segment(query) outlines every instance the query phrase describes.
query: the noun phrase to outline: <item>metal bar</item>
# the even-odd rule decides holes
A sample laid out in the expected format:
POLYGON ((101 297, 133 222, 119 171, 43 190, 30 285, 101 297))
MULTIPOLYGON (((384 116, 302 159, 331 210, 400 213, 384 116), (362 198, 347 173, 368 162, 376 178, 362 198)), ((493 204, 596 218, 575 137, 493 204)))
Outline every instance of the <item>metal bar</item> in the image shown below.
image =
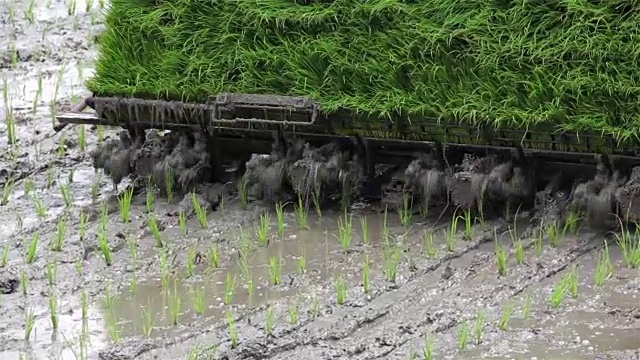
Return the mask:
POLYGON ((276 120, 268 120, 253 118, 249 119, 243 118, 237 118, 235 119, 212 119, 211 122, 215 124, 216 123, 222 124, 243 123, 268 124, 282 125, 303 126, 310 126, 315 125, 311 122, 292 121, 282 120, 284 121, 276 120))
MULTIPOLYGON (((97 125, 119 127, 125 127, 128 123, 119 123, 97 117, 96 115, 87 113, 66 113, 55 117, 62 125, 75 124, 97 125)), ((201 129, 201 125, 165 123, 163 124, 151 122, 135 122, 135 125, 144 128, 176 129, 201 129)))
MULTIPOLYGON (((74 113, 80 113, 88 107, 88 106, 87 100, 91 98, 87 97, 73 107, 71 110, 74 113)), ((54 131, 57 133, 63 130, 69 123, 62 123, 54 126, 54 131)))

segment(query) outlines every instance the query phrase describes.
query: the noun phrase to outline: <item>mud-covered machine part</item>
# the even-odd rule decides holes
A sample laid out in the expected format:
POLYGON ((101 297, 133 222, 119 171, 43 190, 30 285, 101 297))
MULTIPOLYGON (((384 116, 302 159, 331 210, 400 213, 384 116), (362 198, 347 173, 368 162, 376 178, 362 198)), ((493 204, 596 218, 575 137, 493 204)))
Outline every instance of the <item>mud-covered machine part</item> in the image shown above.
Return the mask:
POLYGON ((351 154, 361 166, 362 178, 368 180, 381 176, 376 170, 376 164, 390 164, 400 175, 401 188, 430 205, 441 202, 467 209, 480 209, 493 203, 510 204, 530 201, 540 206, 558 201, 553 194, 568 183, 569 193, 563 200, 595 219, 609 221, 615 214, 626 220, 637 221, 640 217, 640 200, 636 194, 640 193, 640 143, 635 141, 621 143, 601 134, 563 133, 552 127, 521 129, 496 129, 491 127, 437 122, 433 119, 413 118, 402 114, 386 119, 370 118, 345 109, 328 114, 321 111, 320 104, 308 98, 288 96, 224 93, 212 97, 205 103, 195 103, 115 97, 87 97, 69 113, 58 115, 55 130, 59 131, 70 123, 121 127, 128 130, 132 137, 144 137, 147 129, 206 133, 213 166, 219 169, 224 159, 248 160, 252 154, 271 154, 277 149, 284 153, 291 152, 294 140, 304 141, 309 146, 319 148, 333 143, 353 150, 351 154), (88 107, 95 111, 83 112, 88 107))

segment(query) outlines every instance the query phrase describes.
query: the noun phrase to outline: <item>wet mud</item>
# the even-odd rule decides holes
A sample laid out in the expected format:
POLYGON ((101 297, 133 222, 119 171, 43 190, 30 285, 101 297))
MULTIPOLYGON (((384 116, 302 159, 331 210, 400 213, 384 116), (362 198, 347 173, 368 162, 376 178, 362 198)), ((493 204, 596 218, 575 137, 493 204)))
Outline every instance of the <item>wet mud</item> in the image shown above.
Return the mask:
POLYGON ((613 233, 587 228, 591 218, 601 218, 600 209, 634 209, 638 171, 617 175, 603 160, 596 177, 567 185, 559 179, 539 188, 530 183, 528 159, 461 155, 453 162, 436 153, 421 155, 407 167, 386 169, 392 173, 382 203, 363 202, 358 196, 364 183, 364 170, 356 150, 335 143, 316 148, 292 139, 275 145, 272 154, 254 156, 247 164, 243 180, 231 172, 222 177, 212 166, 206 139, 200 134, 148 131, 143 139, 115 129, 69 126, 57 134, 52 129, 52 115, 69 109, 87 93, 81 84, 91 72, 94 39, 101 31, 99 2, 83 3, 54 1, 37 3, 30 21, 27 1, 1 3, 3 37, 12 43, 0 53, 2 75, 7 85, 0 112, 0 185, 3 190, 0 217, 0 357, 4 359, 376 359, 425 358, 425 352, 438 359, 638 359, 640 277, 613 233), (575 208, 583 214, 575 224, 569 221, 575 208), (313 204, 314 196, 322 206, 318 214, 313 204), (412 206, 402 207, 408 193, 412 206), (299 198, 308 206, 296 207, 299 198))

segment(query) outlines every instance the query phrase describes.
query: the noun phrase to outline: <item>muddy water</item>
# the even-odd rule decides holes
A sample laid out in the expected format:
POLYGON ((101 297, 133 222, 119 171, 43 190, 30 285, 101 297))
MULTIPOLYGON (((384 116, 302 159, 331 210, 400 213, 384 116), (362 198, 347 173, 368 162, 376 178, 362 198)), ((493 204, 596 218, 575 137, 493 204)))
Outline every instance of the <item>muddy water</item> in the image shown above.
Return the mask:
MULTIPOLYGON (((0 162, 0 185, 10 176, 17 180, 0 212, 0 285, 5 293, 0 296, 0 359, 65 359, 200 358, 212 354, 229 358, 316 359, 339 358, 364 359, 391 359, 422 358, 426 334, 435 358, 456 359, 553 359, 638 359, 640 283, 638 271, 623 264, 618 246, 609 244, 614 273, 600 288, 592 284, 598 256, 604 236, 586 230, 553 248, 546 239, 539 254, 532 239, 522 239, 526 261, 517 263, 508 224, 498 220, 475 226, 469 239, 461 222, 454 237, 444 238, 451 225, 414 215, 410 224, 402 225, 396 213, 388 213, 387 222, 375 207, 353 210, 353 242, 346 252, 337 240, 339 212, 325 211, 319 220, 311 212, 308 229, 298 230, 296 215, 287 211, 285 235, 278 236, 273 212, 268 246, 257 243, 256 228, 265 209, 255 203, 243 211, 232 196, 224 210, 209 214, 206 230, 193 218, 188 221, 185 236, 175 215, 180 198, 170 204, 158 199, 153 213, 163 227, 164 248, 158 248, 149 229, 144 194, 134 197, 130 222, 123 223, 110 181, 95 173, 88 154, 101 140, 114 136, 114 131, 85 128, 88 149, 79 150, 79 127, 69 127, 56 135, 51 128, 53 112, 68 109, 74 101, 87 94, 81 83, 90 75, 95 52, 92 37, 101 30, 99 0, 92 3, 94 11, 86 12, 86 3, 77 1, 74 17, 67 14, 74 1, 36 1, 33 24, 25 18, 29 2, 1 2, 2 38, 10 43, 0 47, 8 104, 0 97, 0 162), (567 297, 557 309, 548 305, 554 288, 577 264, 579 271, 578 298, 567 297), (110 211, 105 232, 113 259, 108 266, 98 243, 101 204, 106 202, 110 211), (495 233, 509 254, 506 273, 498 276, 495 233), (8 146, 6 114, 15 115, 18 144, 8 146), (485 318, 480 345, 475 343, 475 324, 481 311, 485 318), (463 351, 459 347, 462 324, 468 324, 469 338, 463 351), (236 283, 229 306, 225 304, 228 275, 236 283), (514 310, 504 331, 499 325, 506 308, 514 310), (272 284, 273 263, 280 264, 281 282, 272 284), (360 217, 367 216, 368 242, 364 245, 360 217), (238 336, 238 346, 232 347, 229 318, 238 336), (210 265, 213 247, 219 252, 219 266, 210 265), (25 325, 34 325, 29 340, 25 342, 25 325), (196 254, 192 275, 188 271, 190 254, 196 254), (51 308, 57 316, 57 330, 52 329, 51 308), (30 247, 36 249, 33 261, 26 261, 30 247), (89 214, 86 226, 80 222, 80 213, 89 214), (171 320, 179 302, 177 325, 171 320), (196 307, 196 294, 200 294, 203 302, 196 307), (381 235, 387 227, 389 244, 381 235), (60 249, 56 249, 55 239, 62 239, 60 249), (70 194, 68 206, 62 188, 70 194), (364 263, 369 260, 368 282, 364 263), (304 253, 305 271, 299 269, 304 253), (46 212, 38 215, 39 203, 46 212), (274 331, 266 334, 270 321, 274 331), (6 16, 15 13, 13 22, 6 16)), ((522 235, 529 221, 523 217, 515 228, 522 235)))

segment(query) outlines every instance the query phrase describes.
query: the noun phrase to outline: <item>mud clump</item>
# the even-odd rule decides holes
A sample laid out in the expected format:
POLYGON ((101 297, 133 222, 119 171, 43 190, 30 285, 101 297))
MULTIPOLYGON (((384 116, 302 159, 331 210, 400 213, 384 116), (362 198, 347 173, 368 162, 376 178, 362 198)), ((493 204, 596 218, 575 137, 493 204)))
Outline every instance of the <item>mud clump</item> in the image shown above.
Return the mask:
POLYGON ((165 196, 170 192, 175 192, 184 194, 193 191, 207 198, 212 207, 216 200, 208 197, 217 198, 208 189, 215 179, 210 156, 207 150, 207 138, 201 133, 160 132, 156 130, 149 130, 144 136, 136 137, 133 141, 127 131, 120 131, 118 139, 108 141, 92 152, 94 168, 103 170, 112 180, 115 187, 126 177, 131 177, 136 186, 144 185, 165 196))
POLYGON ((364 180, 364 173, 362 165, 356 155, 335 143, 331 143, 315 148, 301 140, 297 139, 290 142, 285 152, 281 147, 275 147, 270 155, 262 156, 256 156, 248 162, 245 178, 249 193, 252 197, 272 202, 294 195, 302 196, 305 200, 314 195, 320 201, 350 198, 359 193, 364 180))
POLYGON ((443 164, 435 154, 420 154, 418 158, 410 163, 404 173, 404 189, 412 193, 424 206, 428 207, 432 205, 446 203, 447 186, 451 173, 445 173, 443 164))
POLYGON ((15 292, 18 288, 20 283, 19 278, 17 272, 14 271, 8 268, 2 268, 0 271, 0 294, 11 294, 15 292))
POLYGON ((468 153, 463 155, 463 159, 461 163, 452 168, 445 166, 443 159, 434 154, 419 155, 417 159, 410 163, 404 173, 404 190, 421 199, 423 205, 441 204, 450 202, 457 207, 466 210, 480 210, 484 212, 491 209, 497 210, 502 208, 506 205, 522 203, 533 199, 534 193, 534 174, 527 172, 525 163, 515 160, 500 162, 496 154, 478 158, 468 153))

